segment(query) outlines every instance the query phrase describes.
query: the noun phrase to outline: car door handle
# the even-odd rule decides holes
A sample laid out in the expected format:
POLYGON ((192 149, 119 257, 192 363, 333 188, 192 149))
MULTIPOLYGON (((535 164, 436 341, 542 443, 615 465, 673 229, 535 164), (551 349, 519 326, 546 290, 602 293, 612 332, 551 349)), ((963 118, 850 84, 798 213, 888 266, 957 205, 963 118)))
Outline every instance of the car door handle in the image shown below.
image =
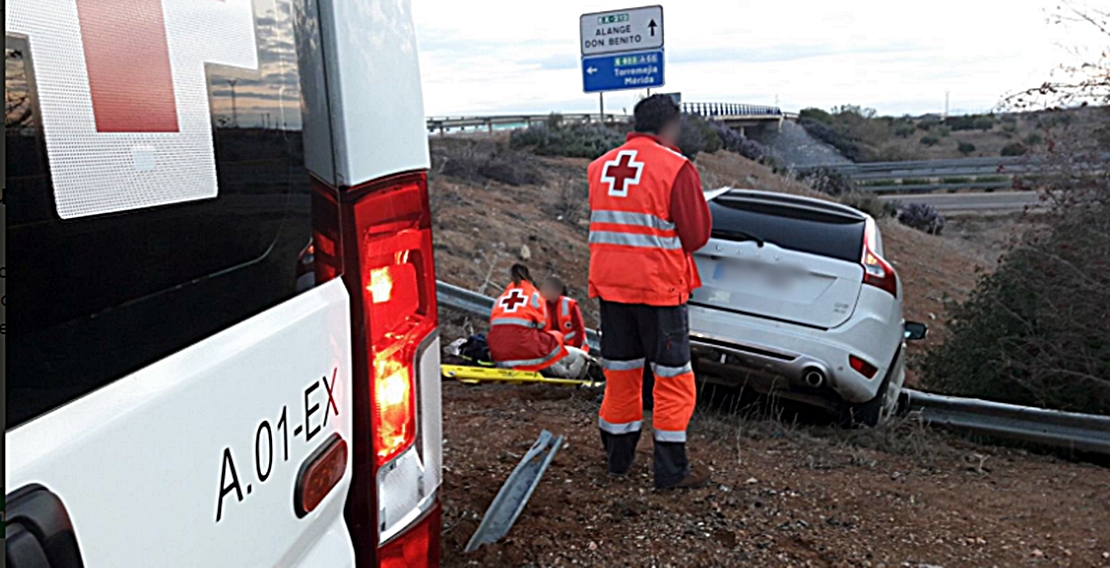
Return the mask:
POLYGON ((83 568, 83 562, 77 540, 67 510, 59 497, 48 489, 38 484, 30 484, 6 495, 5 554, 8 568, 83 568))

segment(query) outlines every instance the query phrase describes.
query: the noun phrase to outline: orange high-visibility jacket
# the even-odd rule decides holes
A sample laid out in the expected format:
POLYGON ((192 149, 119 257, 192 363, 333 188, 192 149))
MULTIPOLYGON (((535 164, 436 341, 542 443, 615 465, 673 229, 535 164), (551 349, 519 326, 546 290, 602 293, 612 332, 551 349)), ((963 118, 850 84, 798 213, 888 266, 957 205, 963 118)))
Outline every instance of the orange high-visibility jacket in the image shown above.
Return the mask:
POLYGON ((586 340, 584 322, 577 301, 566 296, 561 296, 554 304, 548 303, 548 323, 561 333, 564 340, 564 344, 588 352, 589 348, 586 340))
POLYGON ((524 280, 519 286, 511 283, 495 302, 490 319, 491 328, 487 340, 493 360, 500 366, 529 371, 542 371, 569 354, 559 337, 545 330, 547 320, 546 303, 533 284, 524 280))
POLYGON ((673 306, 685 303, 691 292, 701 284, 692 256, 685 252, 670 213, 671 195, 675 178, 687 162, 686 158, 646 136, 632 137, 623 145, 609 152, 590 164, 588 172, 591 215, 589 242, 590 252, 589 295, 612 302, 661 306, 673 306))

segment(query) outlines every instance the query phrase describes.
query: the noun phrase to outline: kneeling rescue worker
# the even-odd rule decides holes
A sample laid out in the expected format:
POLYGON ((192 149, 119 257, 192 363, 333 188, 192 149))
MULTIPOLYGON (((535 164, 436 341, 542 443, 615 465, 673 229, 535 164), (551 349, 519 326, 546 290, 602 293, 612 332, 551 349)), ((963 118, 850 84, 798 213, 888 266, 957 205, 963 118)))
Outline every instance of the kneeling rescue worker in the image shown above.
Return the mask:
POLYGON ((653 95, 639 102, 634 109, 634 132, 628 135, 626 143, 597 159, 588 167, 590 218, 589 295, 600 299, 601 354, 606 384, 599 420, 602 440, 611 474, 624 475, 631 469, 643 422, 642 383, 645 363, 653 373, 654 484, 657 489, 701 487, 709 481, 709 471, 704 465, 687 461, 686 430, 696 404, 695 378, 691 367, 686 303, 692 291, 702 285, 691 254, 709 241, 712 221, 696 167, 675 149, 682 128, 678 105, 667 95, 653 95))
POLYGON ((585 352, 589 351, 585 330, 584 320, 577 301, 569 297, 566 286, 559 278, 552 276, 545 279, 541 287, 541 292, 545 300, 548 314, 548 329, 555 330, 561 333, 566 346, 578 348, 585 352))
POLYGON ((487 338, 491 357, 498 366, 523 371, 537 371, 546 375, 569 378, 579 378, 585 370, 587 362, 585 355, 579 350, 564 346, 561 334, 546 331, 548 318, 545 301, 533 283, 529 270, 523 264, 514 264, 510 270, 511 283, 495 302, 490 319, 490 331, 487 338))

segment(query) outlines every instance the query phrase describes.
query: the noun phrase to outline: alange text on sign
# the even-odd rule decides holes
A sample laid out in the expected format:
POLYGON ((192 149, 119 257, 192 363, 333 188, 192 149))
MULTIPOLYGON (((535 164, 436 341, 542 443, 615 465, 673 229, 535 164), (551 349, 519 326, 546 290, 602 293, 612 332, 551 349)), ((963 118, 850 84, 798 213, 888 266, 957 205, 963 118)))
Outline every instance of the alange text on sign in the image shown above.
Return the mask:
POLYGON ((581 50, 583 56, 588 56, 613 53, 663 48, 663 11, 661 6, 648 6, 644 7, 587 14, 580 16, 581 50))

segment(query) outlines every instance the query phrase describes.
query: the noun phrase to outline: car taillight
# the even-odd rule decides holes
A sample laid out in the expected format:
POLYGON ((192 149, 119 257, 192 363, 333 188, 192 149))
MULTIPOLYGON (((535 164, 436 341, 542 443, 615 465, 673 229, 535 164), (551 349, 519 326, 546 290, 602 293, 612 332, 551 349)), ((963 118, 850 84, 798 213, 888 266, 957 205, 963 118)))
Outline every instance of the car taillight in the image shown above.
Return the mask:
POLYGON ((876 252, 876 229, 873 221, 868 219, 865 229, 865 235, 861 261, 865 271, 862 283, 879 288, 889 293, 896 298, 898 297, 898 282, 897 275, 892 266, 876 252))
POLYGON ((860 358, 850 354, 849 359, 849 363, 852 369, 869 379, 873 378, 875 376, 878 369, 874 366, 860 358))

